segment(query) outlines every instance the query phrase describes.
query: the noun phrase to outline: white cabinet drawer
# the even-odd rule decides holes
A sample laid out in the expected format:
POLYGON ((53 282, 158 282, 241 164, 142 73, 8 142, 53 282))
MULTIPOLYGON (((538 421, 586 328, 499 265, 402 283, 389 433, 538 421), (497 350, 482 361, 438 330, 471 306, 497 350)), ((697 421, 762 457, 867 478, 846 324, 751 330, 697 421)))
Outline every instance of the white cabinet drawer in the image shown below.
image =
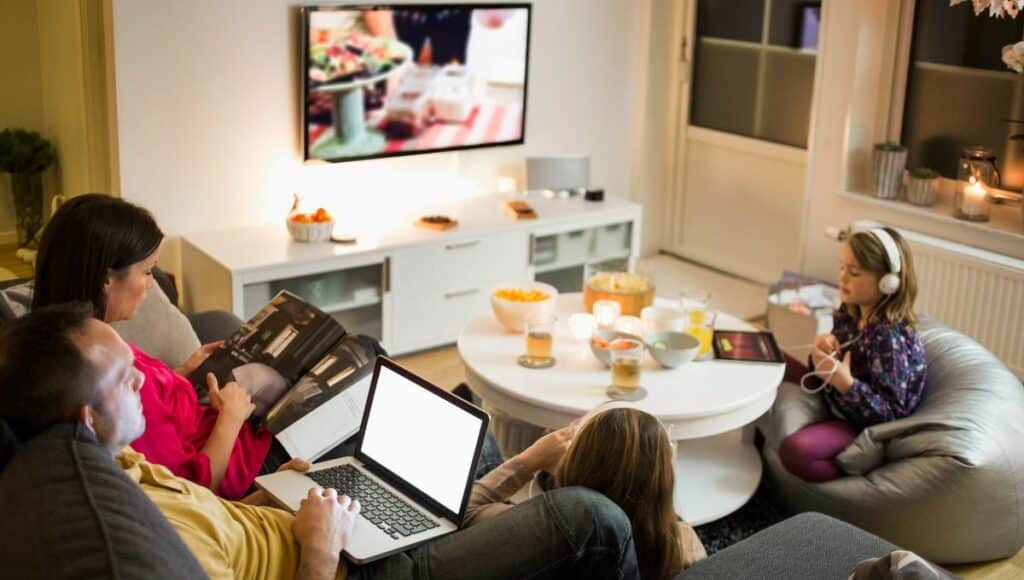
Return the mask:
POLYGON ((391 259, 391 350, 399 352, 414 350, 454 342, 462 328, 473 318, 490 311, 490 291, 501 283, 528 282, 528 235, 524 232, 508 232, 479 237, 462 239, 400 249, 394 252, 391 259))

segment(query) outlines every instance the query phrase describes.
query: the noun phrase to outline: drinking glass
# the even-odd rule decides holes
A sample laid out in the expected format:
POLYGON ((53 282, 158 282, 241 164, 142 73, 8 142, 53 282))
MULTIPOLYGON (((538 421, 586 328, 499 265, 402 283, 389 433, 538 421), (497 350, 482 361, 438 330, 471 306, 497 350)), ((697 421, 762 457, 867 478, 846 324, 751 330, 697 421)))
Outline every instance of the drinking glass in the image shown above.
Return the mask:
POLYGON ((610 349, 611 361, 611 384, 605 392, 610 398, 618 400, 635 401, 646 397, 646 390, 640 386, 641 372, 641 364, 645 349, 644 344, 638 340, 628 339, 617 339, 613 348, 610 349))
POLYGON ((699 343, 698 359, 703 359, 707 357, 711 350, 713 335, 718 312, 706 307, 692 307, 687 311, 688 325, 686 332, 698 339, 699 343))
POLYGON ((553 345, 553 332, 556 319, 555 315, 539 315, 527 319, 525 326, 525 354, 519 357, 519 364, 529 368, 547 368, 554 365, 555 360, 552 355, 553 345))

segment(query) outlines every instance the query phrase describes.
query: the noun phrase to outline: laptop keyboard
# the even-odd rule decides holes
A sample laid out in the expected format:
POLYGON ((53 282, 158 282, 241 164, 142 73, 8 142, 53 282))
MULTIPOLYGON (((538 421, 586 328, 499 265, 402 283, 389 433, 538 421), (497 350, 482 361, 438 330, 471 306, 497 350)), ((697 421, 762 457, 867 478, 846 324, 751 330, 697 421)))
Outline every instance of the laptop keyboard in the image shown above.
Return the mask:
POLYGON ((324 488, 332 488, 360 502, 361 506, 360 515, 393 538, 398 539, 440 526, 412 506, 365 475, 352 465, 344 465, 307 473, 308 477, 324 488))

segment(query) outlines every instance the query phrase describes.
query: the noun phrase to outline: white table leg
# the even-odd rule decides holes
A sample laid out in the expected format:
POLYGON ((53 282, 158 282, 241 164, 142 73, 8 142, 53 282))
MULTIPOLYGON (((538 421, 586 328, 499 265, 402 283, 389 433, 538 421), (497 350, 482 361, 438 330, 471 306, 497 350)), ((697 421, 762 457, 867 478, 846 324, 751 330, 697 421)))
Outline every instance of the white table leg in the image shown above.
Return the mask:
POLYGON ((744 437, 743 428, 710 437, 677 441, 678 448, 675 462, 675 505, 677 513, 692 525, 699 525, 722 518, 743 506, 753 495, 760 481, 762 473, 762 461, 754 445, 744 437))

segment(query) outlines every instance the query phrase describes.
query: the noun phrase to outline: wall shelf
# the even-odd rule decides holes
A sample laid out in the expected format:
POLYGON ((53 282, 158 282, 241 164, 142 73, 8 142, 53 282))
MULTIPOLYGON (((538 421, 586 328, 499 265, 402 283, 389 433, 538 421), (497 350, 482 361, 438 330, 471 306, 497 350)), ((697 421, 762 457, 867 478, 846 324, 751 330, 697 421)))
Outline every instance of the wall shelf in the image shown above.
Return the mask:
POLYGON ((922 216, 946 224, 951 224, 971 230, 1003 238, 1011 241, 1024 243, 1024 220, 1021 215, 1022 210, 1020 204, 1001 204, 992 206, 990 220, 986 222, 971 222, 953 217, 953 201, 950 195, 939 195, 935 204, 930 206, 918 206, 902 200, 886 200, 875 197, 871 194, 845 191, 841 191, 837 194, 845 199, 910 215, 922 216))

